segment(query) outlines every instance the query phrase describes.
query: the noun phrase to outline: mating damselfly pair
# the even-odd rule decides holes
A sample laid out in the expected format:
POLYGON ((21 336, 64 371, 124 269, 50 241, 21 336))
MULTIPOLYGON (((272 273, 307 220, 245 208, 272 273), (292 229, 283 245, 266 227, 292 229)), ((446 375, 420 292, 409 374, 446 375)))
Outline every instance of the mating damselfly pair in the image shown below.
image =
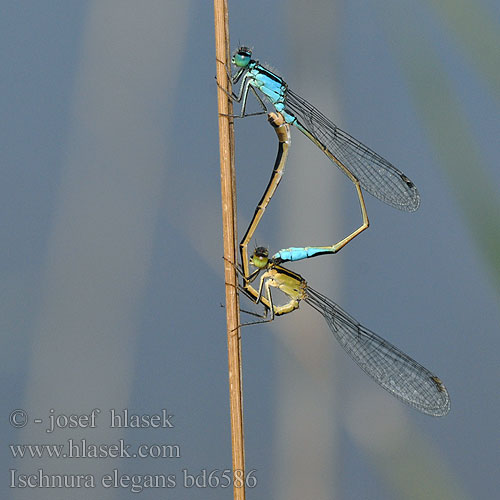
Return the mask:
POLYGON ((330 329, 344 349, 358 365, 382 387, 399 399, 426 414, 436 416, 446 415, 450 408, 450 398, 444 385, 438 377, 387 341, 363 326, 335 303, 310 287, 302 276, 284 267, 282 263, 305 259, 338 251, 369 226, 362 189, 395 208, 412 212, 418 208, 420 199, 417 189, 407 176, 382 157, 339 128, 307 101, 290 90, 283 79, 251 57, 251 49, 241 46, 233 55, 232 62, 238 69, 232 77, 233 85, 241 81, 238 94, 233 93, 230 97, 241 104, 241 112, 237 117, 245 117, 249 91, 253 93, 262 107, 260 114, 268 112, 261 94, 272 104, 276 112, 269 114, 269 120, 276 130, 279 146, 271 179, 255 211, 254 216, 240 244, 243 280, 242 289, 254 302, 264 304, 270 322, 276 316, 287 314, 298 308, 301 299, 323 315, 330 329), (294 125, 326 154, 355 185, 362 214, 362 225, 335 245, 322 246, 293 247, 280 250, 270 257, 267 249, 260 247, 248 258, 248 245, 255 232, 264 212, 279 184, 287 158, 290 141, 290 125, 294 125), (273 304, 271 288, 278 288, 290 299, 285 305, 273 304), (260 274, 258 291, 251 285, 260 274), (249 263, 257 269, 250 273, 249 263))

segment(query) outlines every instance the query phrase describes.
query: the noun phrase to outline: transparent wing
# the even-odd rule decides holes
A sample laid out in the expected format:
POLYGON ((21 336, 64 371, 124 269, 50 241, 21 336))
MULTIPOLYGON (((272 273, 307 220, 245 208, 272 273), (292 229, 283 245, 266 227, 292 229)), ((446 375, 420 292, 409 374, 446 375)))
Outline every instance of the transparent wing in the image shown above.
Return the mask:
POLYGON ((305 301, 322 314, 334 335, 345 350, 360 367, 382 387, 399 399, 426 414, 434 416, 445 416, 450 410, 450 399, 446 388, 438 377, 387 341, 363 326, 329 299, 313 289, 307 287, 307 297, 305 301))
POLYGON ((420 196, 413 182, 389 162, 353 137, 339 128, 312 105, 289 89, 287 89, 285 101, 285 111, 298 119, 296 126, 300 129, 305 129, 350 171, 359 181, 362 187, 368 192, 382 201, 398 209, 409 211, 414 211, 418 208, 420 201, 420 196))

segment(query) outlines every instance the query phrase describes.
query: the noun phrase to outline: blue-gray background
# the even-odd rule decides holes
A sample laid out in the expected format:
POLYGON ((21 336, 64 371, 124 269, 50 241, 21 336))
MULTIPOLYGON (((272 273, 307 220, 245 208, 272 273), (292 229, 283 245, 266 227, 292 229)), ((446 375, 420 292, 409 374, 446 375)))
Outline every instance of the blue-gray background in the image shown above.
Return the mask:
MULTIPOLYGON (((9 488, 9 470, 66 474, 90 473, 98 477, 117 468, 123 474, 175 474, 179 483, 171 490, 143 490, 141 498, 231 498, 231 489, 182 487, 182 469, 197 474, 231 467, 221 229, 216 94, 212 4, 206 1, 0 1, 1 129, 1 310, 2 438, 0 488, 3 498, 133 498, 129 489, 62 490, 9 488), (70 437, 96 443, 179 443, 182 458, 129 460, 13 459, 7 443, 64 443, 70 437), (8 426, 8 414, 15 408, 25 408, 31 418, 46 418, 51 407, 59 414, 85 414, 98 407, 103 413, 97 429, 60 430, 49 436, 33 423, 18 431, 8 426), (149 415, 165 408, 175 416, 175 429, 109 430, 106 414, 111 407, 149 415)), ((444 420, 425 417, 389 398, 343 355, 320 318, 307 306, 273 325, 243 329, 244 390, 247 468, 257 470, 258 488, 247 492, 248 498, 489 498, 498 488, 500 403, 498 398, 500 331, 500 221, 498 147, 500 8, 496 1, 360 1, 262 2, 230 4, 232 47, 251 45, 256 58, 277 70, 295 90, 325 110, 341 126, 391 160, 415 182, 423 196, 420 210, 413 214, 400 213, 367 196, 371 228, 334 257, 325 257, 293 266, 316 288, 332 297, 355 316, 437 373, 445 381, 452 398, 452 410, 444 420)), ((257 243, 272 248, 337 241, 360 221, 353 188, 301 134, 292 129, 293 141, 285 178, 256 235, 257 243)), ((236 122, 236 156, 240 234, 270 175, 277 140, 262 116, 236 122)))

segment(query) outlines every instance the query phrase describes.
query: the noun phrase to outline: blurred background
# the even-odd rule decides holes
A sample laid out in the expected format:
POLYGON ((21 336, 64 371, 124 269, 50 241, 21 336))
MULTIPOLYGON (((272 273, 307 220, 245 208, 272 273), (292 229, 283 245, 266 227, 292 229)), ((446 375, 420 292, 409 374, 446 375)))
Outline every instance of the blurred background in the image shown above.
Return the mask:
MULTIPOLYGON (((1 497, 12 499, 95 499, 133 498, 130 481, 105 489, 99 484, 102 475, 173 475, 176 487, 162 489, 143 488, 139 498, 231 498, 232 488, 184 486, 184 474, 198 475, 231 468, 220 202, 220 186, 212 3, 202 2, 107 0, 74 2, 0 1, 1 126, 2 204, 1 342, 2 406, 1 497), (64 443, 69 439, 91 443, 177 444, 180 457, 131 459, 15 458, 9 444, 64 443), (89 474, 97 480, 94 488, 20 488, 19 474, 37 474, 41 470, 46 474, 89 474), (109 410, 139 414, 173 414, 173 429, 109 428, 109 410), (102 410, 96 428, 59 429, 47 434, 49 413, 87 415, 95 408, 102 410), (8 421, 13 409, 25 409, 30 424, 16 430, 8 421)), ((270 325, 243 328, 243 371, 247 470, 256 470, 257 488, 247 489, 247 498, 302 499, 449 499, 488 498, 498 487, 500 401, 498 397, 500 332, 500 176, 497 167, 500 89, 500 5, 493 0, 280 1, 230 2, 231 47, 244 45, 336 123, 395 164, 419 187, 422 201, 416 214, 401 213, 366 195, 371 227, 339 253, 289 266, 358 319, 436 373, 447 385, 453 402, 450 414, 441 420, 424 416, 393 399, 361 372, 336 343, 322 318, 308 305, 270 325)), ((292 128, 292 145, 283 180, 252 242, 272 249, 337 242, 360 224, 360 213, 353 185, 301 134, 292 128)), ((268 182, 275 156, 276 138, 263 115, 236 121, 236 161, 240 236, 268 182)))

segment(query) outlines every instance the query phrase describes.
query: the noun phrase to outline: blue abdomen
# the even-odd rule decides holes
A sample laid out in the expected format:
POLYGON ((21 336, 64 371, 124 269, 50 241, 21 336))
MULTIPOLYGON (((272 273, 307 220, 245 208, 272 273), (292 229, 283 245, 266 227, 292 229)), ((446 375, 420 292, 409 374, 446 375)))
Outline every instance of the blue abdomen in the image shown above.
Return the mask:
POLYGON ((293 247, 281 250, 272 256, 272 259, 276 260, 280 260, 282 262, 303 260, 320 254, 326 253, 325 248, 319 247, 293 247))

